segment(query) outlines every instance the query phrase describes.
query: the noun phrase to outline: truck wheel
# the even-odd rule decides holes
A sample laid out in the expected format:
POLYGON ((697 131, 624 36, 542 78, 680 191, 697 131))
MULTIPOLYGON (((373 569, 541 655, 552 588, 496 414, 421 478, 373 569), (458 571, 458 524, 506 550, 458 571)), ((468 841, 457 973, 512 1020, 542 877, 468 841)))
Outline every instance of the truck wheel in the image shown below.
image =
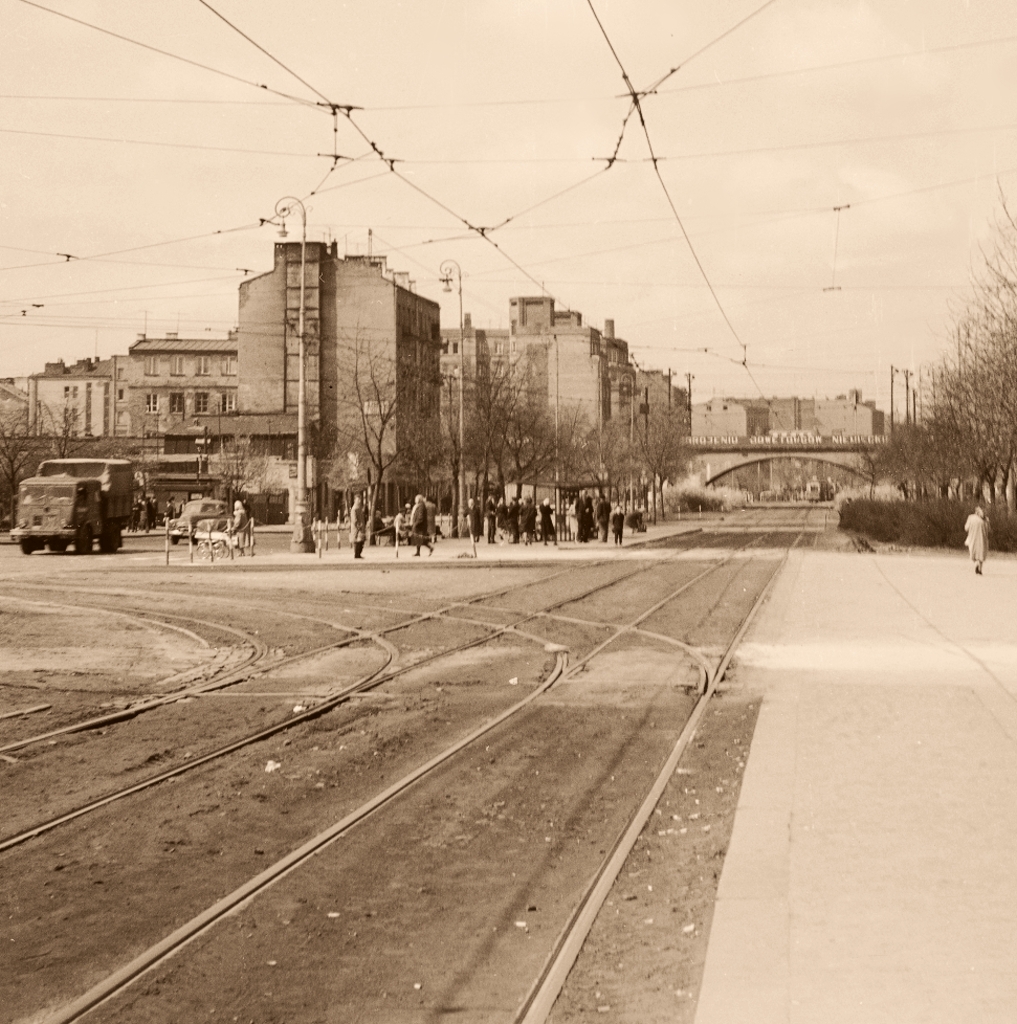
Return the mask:
POLYGON ((171 536, 170 541, 172 545, 177 545, 180 541, 180 536, 171 536))
POLYGON ((100 536, 99 545, 101 553, 115 553, 117 549, 117 529, 115 525, 111 523, 105 523, 100 536))
POLYGON ((66 552, 68 545, 68 540, 62 539, 53 539, 47 542, 47 546, 50 551, 56 553, 62 553, 66 552))
POLYGON ((28 555, 32 554, 35 549, 35 545, 33 541, 29 540, 22 540, 20 543, 20 547, 23 554, 28 555))
POLYGON ((93 535, 91 525, 86 524, 78 529, 75 541, 75 553, 80 555, 83 554, 90 554, 92 550, 93 535))

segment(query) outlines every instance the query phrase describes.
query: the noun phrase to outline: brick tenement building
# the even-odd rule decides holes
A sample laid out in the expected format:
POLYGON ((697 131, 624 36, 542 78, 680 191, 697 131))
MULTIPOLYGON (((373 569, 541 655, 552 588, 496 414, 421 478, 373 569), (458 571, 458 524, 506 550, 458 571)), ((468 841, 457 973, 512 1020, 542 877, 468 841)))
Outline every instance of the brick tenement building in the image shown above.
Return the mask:
MULTIPOLYGON (((306 365, 306 404, 308 425, 317 424, 327 444, 344 427, 356 428, 364 417, 381 421, 395 401, 395 415, 387 433, 386 447, 404 448, 409 432, 419 427, 438 427, 441 339, 438 304, 415 293, 407 274, 390 272, 384 257, 339 256, 336 243, 307 242, 305 262, 304 326, 306 365)), ((240 284, 238 341, 239 379, 238 407, 245 414, 295 413, 298 407, 300 278, 301 242, 275 243, 273 270, 240 284)))

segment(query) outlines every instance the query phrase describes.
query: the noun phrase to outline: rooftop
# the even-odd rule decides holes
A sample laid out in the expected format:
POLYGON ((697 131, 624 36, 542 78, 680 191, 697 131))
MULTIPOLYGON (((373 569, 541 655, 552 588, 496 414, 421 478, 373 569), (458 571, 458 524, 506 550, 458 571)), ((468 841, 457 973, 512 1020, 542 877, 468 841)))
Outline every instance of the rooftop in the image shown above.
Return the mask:
POLYGON ((236 337, 220 338, 181 338, 171 334, 161 338, 150 338, 139 334, 138 340, 129 347, 129 354, 166 353, 166 352, 179 353, 195 352, 200 353, 237 353, 238 346, 236 337))

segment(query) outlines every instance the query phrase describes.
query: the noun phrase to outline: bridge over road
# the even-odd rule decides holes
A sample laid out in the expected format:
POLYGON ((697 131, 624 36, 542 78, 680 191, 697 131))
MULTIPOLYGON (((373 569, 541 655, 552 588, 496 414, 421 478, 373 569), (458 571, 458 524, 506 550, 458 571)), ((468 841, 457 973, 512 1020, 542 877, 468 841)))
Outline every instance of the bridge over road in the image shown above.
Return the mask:
POLYGON ((847 470, 868 481, 869 477, 866 466, 866 457, 872 450, 886 441, 885 436, 840 435, 827 437, 805 434, 773 434, 748 437, 692 437, 690 441, 698 459, 698 472, 694 467, 692 473, 704 485, 711 485, 742 468, 776 460, 799 460, 806 459, 831 464, 847 470))

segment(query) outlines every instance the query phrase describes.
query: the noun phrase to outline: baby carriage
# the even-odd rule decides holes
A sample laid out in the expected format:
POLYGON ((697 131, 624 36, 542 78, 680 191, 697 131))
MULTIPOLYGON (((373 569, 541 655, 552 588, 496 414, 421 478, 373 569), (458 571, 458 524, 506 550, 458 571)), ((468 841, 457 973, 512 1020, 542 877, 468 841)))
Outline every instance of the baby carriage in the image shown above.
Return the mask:
POLYGON ((226 518, 199 520, 196 524, 194 532, 194 540, 198 557, 213 561, 229 557, 233 540, 230 519, 226 518))

